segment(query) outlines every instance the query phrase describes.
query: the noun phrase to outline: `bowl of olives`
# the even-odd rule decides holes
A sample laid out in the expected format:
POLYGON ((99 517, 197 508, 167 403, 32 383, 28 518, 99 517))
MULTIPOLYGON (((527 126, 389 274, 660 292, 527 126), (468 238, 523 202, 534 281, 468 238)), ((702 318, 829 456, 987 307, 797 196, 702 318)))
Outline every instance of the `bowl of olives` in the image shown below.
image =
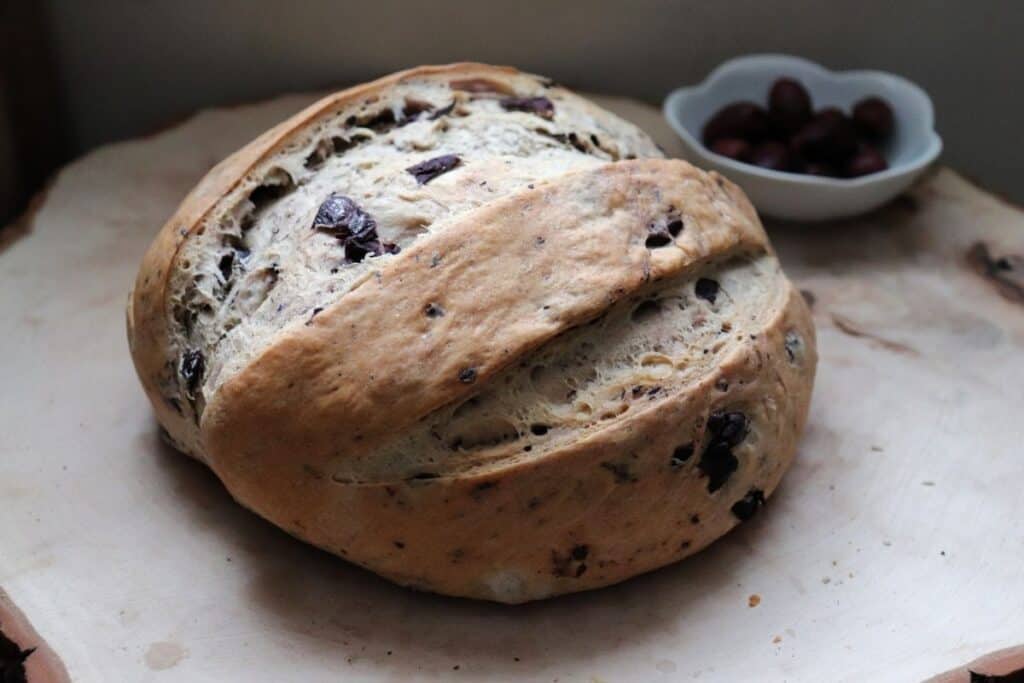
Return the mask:
POLYGON ((751 55, 730 60, 717 68, 699 85, 677 89, 666 98, 663 109, 667 120, 681 138, 687 159, 696 165, 721 172, 744 189, 759 212, 777 218, 799 221, 818 221, 852 216, 875 209, 904 191, 942 151, 942 141, 935 131, 932 101, 922 89, 902 77, 879 71, 833 72, 805 59, 783 55, 751 55))

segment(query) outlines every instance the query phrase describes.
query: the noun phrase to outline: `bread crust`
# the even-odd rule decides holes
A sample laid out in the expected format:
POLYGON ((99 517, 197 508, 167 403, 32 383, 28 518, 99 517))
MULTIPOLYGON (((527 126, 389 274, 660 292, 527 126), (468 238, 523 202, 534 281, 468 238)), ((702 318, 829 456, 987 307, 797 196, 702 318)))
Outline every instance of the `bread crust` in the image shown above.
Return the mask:
POLYGON ((283 147, 291 136, 332 112, 353 103, 373 97, 402 81, 417 77, 472 78, 506 78, 523 75, 514 68, 466 62, 447 65, 418 67, 392 74, 327 96, 270 129, 213 167, 185 198, 173 215, 164 225, 143 257, 127 306, 127 324, 128 340, 136 370, 160 423, 179 447, 200 460, 206 460, 201 445, 185 435, 195 432, 190 418, 168 403, 160 389, 161 380, 174 373, 173 354, 168 345, 170 317, 168 299, 170 279, 182 246, 192 237, 221 199, 239 185, 248 173, 283 147))
POLYGON ((203 438, 216 462, 235 453, 251 462, 294 461, 293 445, 302 444, 302 466, 322 469, 332 457, 356 458, 372 454, 388 436, 411 425, 439 407, 472 395, 502 370, 548 340, 599 315, 646 284, 677 276, 712 256, 768 249, 763 230, 731 206, 718 216, 709 178, 685 162, 653 159, 614 163, 559 178, 464 214, 398 256, 305 324, 294 326, 216 392, 203 415, 203 438), (689 215, 710 226, 700 231, 684 229, 672 248, 652 249, 645 246, 649 225, 668 214, 673 206, 686 206, 689 215), (445 312, 434 319, 424 313, 431 303, 445 312))
POLYGON ((378 475, 336 477, 339 460, 353 473, 391 437, 443 406, 476 393, 502 371, 556 336, 584 323, 649 283, 678 278, 732 254, 769 254, 770 246, 752 207, 735 185, 680 161, 653 159, 617 162, 563 176, 458 216, 373 272, 307 323, 289 325, 261 352, 208 396, 199 429, 162 397, 160 379, 175 370, 169 345, 169 279, 181 246, 227 193, 293 134, 346 103, 370 97, 403 79, 425 75, 496 80, 521 76, 513 69, 461 64, 410 70, 328 97, 271 130, 214 168, 185 201, 146 254, 128 308, 129 337, 135 365, 160 422, 183 449, 208 463, 238 501, 293 534, 406 586, 454 595, 515 603, 607 585, 680 559, 703 548, 747 516, 742 500, 756 508, 774 490, 792 458, 805 422, 816 361, 813 324, 805 303, 784 276, 771 298, 771 314, 755 332, 737 339, 724 359, 693 382, 535 458, 520 458, 440 476, 378 475), (715 412, 741 410, 757 428, 735 450, 739 467, 713 492, 698 461, 711 442, 708 423, 715 412), (654 223, 684 206, 690 221, 667 248, 653 248, 644 241, 654 223), (435 320, 423 314, 427 304, 441 305, 447 314, 435 320), (696 453, 684 464, 674 454, 685 443, 696 453))

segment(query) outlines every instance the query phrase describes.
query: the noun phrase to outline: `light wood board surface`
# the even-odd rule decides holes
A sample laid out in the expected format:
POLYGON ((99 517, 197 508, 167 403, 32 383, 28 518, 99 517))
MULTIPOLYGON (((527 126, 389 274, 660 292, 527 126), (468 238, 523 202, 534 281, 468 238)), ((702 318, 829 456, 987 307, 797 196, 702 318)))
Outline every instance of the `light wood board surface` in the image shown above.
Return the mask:
MULTIPOLYGON (((694 558, 616 587, 520 607, 506 607, 411 593, 294 540, 236 505, 207 470, 161 445, 126 348, 123 307, 140 257, 156 231, 191 186, 218 160, 313 98, 295 95, 259 105, 205 112, 163 133, 97 150, 63 170, 21 225, 0 234, 0 585, 63 660, 73 681, 512 681, 918 681, 993 650, 1024 643, 1024 515, 1021 511, 1024 451, 1024 260, 1024 214, 946 169, 936 170, 907 197, 870 216, 837 224, 768 227, 788 274, 813 296, 821 358, 809 424, 796 463, 763 513, 694 558)), ((607 98, 603 102, 649 129, 670 153, 677 145, 655 108, 607 98)))

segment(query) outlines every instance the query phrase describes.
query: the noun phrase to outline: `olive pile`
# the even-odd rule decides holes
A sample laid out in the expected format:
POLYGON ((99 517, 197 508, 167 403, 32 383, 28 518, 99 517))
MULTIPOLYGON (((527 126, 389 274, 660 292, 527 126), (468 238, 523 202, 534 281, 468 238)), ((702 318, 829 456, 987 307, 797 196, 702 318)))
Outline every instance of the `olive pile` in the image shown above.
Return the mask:
POLYGON ((830 107, 814 112, 809 93, 799 81, 784 77, 776 80, 769 91, 767 109, 753 102, 743 101, 725 105, 703 127, 703 142, 711 151, 735 160, 773 170, 839 178, 854 178, 885 170, 889 165, 876 146, 888 140, 894 126, 893 110, 886 101, 876 96, 866 97, 855 104, 850 117, 837 107, 830 107))

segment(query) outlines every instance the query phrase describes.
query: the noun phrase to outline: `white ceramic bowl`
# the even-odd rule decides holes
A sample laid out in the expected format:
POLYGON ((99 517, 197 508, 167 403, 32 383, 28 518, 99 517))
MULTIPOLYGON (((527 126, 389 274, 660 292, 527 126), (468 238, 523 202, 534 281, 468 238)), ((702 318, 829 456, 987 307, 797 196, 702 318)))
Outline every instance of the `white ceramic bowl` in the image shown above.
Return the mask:
POLYGON ((717 67, 700 85, 676 89, 665 100, 663 111, 669 123, 682 139, 687 159, 700 167, 717 170, 741 186, 761 213, 778 218, 799 221, 813 221, 846 217, 866 212, 880 206, 906 189, 940 153, 943 143, 933 128, 933 108, 930 98, 922 89, 902 77, 879 71, 855 71, 833 72, 805 59, 783 55, 750 55, 730 60, 717 67), (779 172, 741 163, 711 152, 701 143, 701 132, 705 123, 723 106, 739 100, 749 100, 765 105, 771 84, 781 76, 793 77, 803 83, 810 93, 815 110, 829 106, 838 106, 848 113, 856 101, 871 95, 881 96, 892 105, 895 116, 895 131, 882 151, 890 165, 886 171, 853 179, 838 179, 779 172))

